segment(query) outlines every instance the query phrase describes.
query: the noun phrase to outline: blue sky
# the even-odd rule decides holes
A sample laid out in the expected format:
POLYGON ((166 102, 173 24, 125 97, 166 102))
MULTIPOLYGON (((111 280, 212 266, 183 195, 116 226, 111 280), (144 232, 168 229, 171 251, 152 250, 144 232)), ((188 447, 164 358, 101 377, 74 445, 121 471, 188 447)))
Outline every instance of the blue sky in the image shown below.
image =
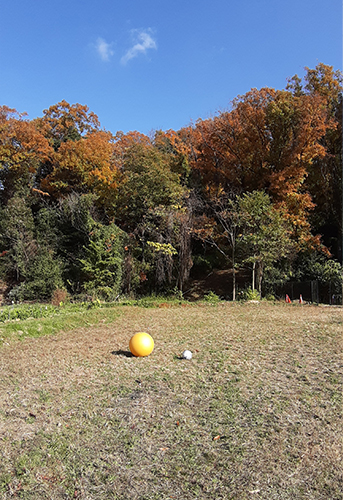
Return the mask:
POLYGON ((320 61, 342 70, 342 0, 213 0, 58 0, 1 0, 0 5, 0 103, 27 113, 30 119, 43 115, 43 110, 64 99, 70 103, 86 104, 99 118, 102 127, 112 132, 136 130, 145 133, 160 129, 179 129, 200 118, 207 118, 229 107, 230 101, 251 89, 267 86, 282 89, 287 83, 287 78, 297 74, 303 77, 305 65, 313 69, 320 61))

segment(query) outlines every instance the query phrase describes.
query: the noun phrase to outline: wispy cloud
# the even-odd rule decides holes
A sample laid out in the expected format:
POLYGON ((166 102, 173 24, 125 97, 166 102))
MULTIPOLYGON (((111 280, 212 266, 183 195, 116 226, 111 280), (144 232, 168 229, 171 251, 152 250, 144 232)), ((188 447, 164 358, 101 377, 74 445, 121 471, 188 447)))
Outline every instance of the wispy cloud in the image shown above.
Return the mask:
POLYGON ((102 61, 107 62, 108 62, 113 55, 114 55, 114 51, 112 49, 112 44, 108 43, 102 38, 99 37, 96 42, 95 46, 96 50, 102 61))
POLYGON ((133 41, 134 45, 129 49, 121 59, 121 63, 125 65, 128 61, 142 54, 146 54, 149 49, 157 49, 156 41, 152 38, 150 29, 146 30, 132 30, 133 41))

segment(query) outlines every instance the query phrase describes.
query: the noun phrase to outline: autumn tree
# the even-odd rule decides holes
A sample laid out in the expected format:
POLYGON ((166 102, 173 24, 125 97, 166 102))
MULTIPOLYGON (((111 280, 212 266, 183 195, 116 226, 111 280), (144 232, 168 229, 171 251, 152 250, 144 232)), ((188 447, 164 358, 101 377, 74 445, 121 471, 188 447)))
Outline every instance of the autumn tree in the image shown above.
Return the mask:
POLYGON ((13 196, 18 189, 25 187, 34 188, 36 185, 37 172, 42 164, 48 159, 51 153, 51 149, 48 142, 44 136, 35 128, 34 124, 27 119, 25 114, 20 114, 16 110, 3 106, 0 109, 0 201, 4 204, 13 196))
POLYGON ((34 121, 36 127, 50 143, 52 151, 48 159, 41 167, 38 173, 39 187, 44 192, 48 192, 55 200, 72 192, 83 193, 97 193, 104 204, 108 203, 109 194, 113 200, 118 180, 118 159, 115 154, 115 139, 111 133, 100 129, 100 125, 97 116, 89 111, 88 107, 77 104, 70 105, 65 100, 44 111, 44 116, 34 121))
POLYGON ((268 166, 266 162, 266 154, 269 148, 270 136, 266 123, 266 106, 275 99, 276 90, 270 89, 252 90, 245 95, 233 101, 232 110, 220 113, 212 119, 204 120, 199 120, 190 135, 191 145, 191 163, 193 175, 200 180, 200 184, 204 186, 221 186, 224 190, 235 191, 239 193, 257 188, 264 188, 266 181, 266 174, 268 174, 268 166))
POLYGON ((58 151, 53 154, 52 170, 46 177, 41 180, 40 186, 41 190, 46 191, 56 200, 73 192, 82 194, 90 193, 97 194, 100 199, 100 203, 107 207, 115 198, 119 174, 113 153, 114 147, 112 134, 102 131, 95 131, 77 141, 68 141, 61 144, 58 151))
POLYGON ((298 238, 301 245, 319 245, 318 239, 313 238, 311 233, 310 214, 314 206, 311 194, 305 182, 315 160, 325 156, 325 148, 321 142, 332 122, 325 109, 325 99, 319 95, 295 95, 288 91, 276 91, 272 89, 253 90, 234 100, 231 111, 220 113, 212 119, 198 122, 191 135, 192 147, 191 163, 193 176, 202 187, 203 195, 208 198, 220 188, 227 192, 240 194, 253 191, 257 189, 266 191, 275 203, 286 210, 294 228, 294 237, 298 238))
POLYGON ((34 122, 36 127, 49 141, 54 150, 57 151, 63 142, 76 141, 84 137, 90 133, 100 130, 100 124, 97 116, 92 112, 90 112, 87 106, 79 104, 70 104, 64 100, 54 105, 43 111, 43 117, 37 118, 34 122))
POLYGON ((306 72, 303 80, 296 75, 290 79, 287 88, 295 94, 321 98, 324 103, 325 112, 328 118, 329 124, 325 133, 319 141, 325 153, 314 159, 308 171, 308 176, 304 184, 310 193, 315 206, 311 220, 313 226, 324 233, 325 240, 337 257, 341 255, 342 227, 342 81, 342 73, 334 70, 332 66, 319 63, 315 69, 305 68, 306 72))
POLYGON ((160 130, 155 133, 152 143, 157 150, 167 155, 171 171, 178 174, 182 185, 187 185, 188 183, 190 173, 189 158, 190 149, 188 143, 184 139, 181 133, 170 130, 165 132, 160 130))

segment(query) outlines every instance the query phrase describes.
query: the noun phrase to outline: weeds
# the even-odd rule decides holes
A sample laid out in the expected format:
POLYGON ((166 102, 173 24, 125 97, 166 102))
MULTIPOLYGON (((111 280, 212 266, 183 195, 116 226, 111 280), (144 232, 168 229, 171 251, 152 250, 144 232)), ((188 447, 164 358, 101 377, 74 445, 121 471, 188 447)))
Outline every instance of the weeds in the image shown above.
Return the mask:
POLYGON ((260 294, 256 289, 252 290, 253 289, 249 288, 245 290, 238 293, 238 296, 239 300, 252 301, 259 301, 261 298, 260 294))
POLYGON ((4 307, 0 310, 0 323, 3 323, 7 321, 20 320, 24 320, 30 318, 43 318, 51 316, 57 313, 58 310, 55 306, 43 304, 37 304, 33 305, 8 306, 4 307))
POLYGON ((220 301, 220 297, 217 295, 212 291, 209 291, 204 297, 204 302, 209 303, 207 304, 217 305, 220 301))

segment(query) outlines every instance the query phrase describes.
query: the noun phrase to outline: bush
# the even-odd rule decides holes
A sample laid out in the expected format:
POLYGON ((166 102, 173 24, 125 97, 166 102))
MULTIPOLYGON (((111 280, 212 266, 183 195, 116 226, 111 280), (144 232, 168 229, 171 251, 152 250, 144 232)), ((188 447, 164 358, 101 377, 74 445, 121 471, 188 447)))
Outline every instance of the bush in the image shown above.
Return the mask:
POLYGON ((62 265, 54 256, 53 252, 47 248, 41 247, 34 258, 30 262, 24 274, 24 281, 12 289, 9 294, 9 298, 14 301, 33 300, 50 300, 55 290, 59 288, 63 288, 62 273, 62 265))
POLYGON ((270 301, 276 301, 276 299, 274 295, 270 293, 268 293, 264 298, 265 300, 270 301))
POLYGON ((65 304, 68 299, 69 298, 68 293, 65 289, 59 289, 61 288, 54 290, 51 300, 51 304, 55 306, 60 306, 61 304, 65 304))
POLYGON ((215 305, 219 303, 221 298, 212 291, 209 291, 204 297, 204 301, 210 304, 214 304, 215 305))
POLYGON ((254 300, 254 301, 259 300, 261 298, 259 293, 256 289, 252 290, 251 288, 248 288, 238 293, 238 299, 241 300, 249 301, 254 300))
POLYGON ((119 297, 118 288, 116 285, 114 288, 107 286, 93 286, 92 283, 86 283, 84 287, 87 292, 89 297, 91 301, 97 300, 101 300, 107 302, 113 302, 119 297))

